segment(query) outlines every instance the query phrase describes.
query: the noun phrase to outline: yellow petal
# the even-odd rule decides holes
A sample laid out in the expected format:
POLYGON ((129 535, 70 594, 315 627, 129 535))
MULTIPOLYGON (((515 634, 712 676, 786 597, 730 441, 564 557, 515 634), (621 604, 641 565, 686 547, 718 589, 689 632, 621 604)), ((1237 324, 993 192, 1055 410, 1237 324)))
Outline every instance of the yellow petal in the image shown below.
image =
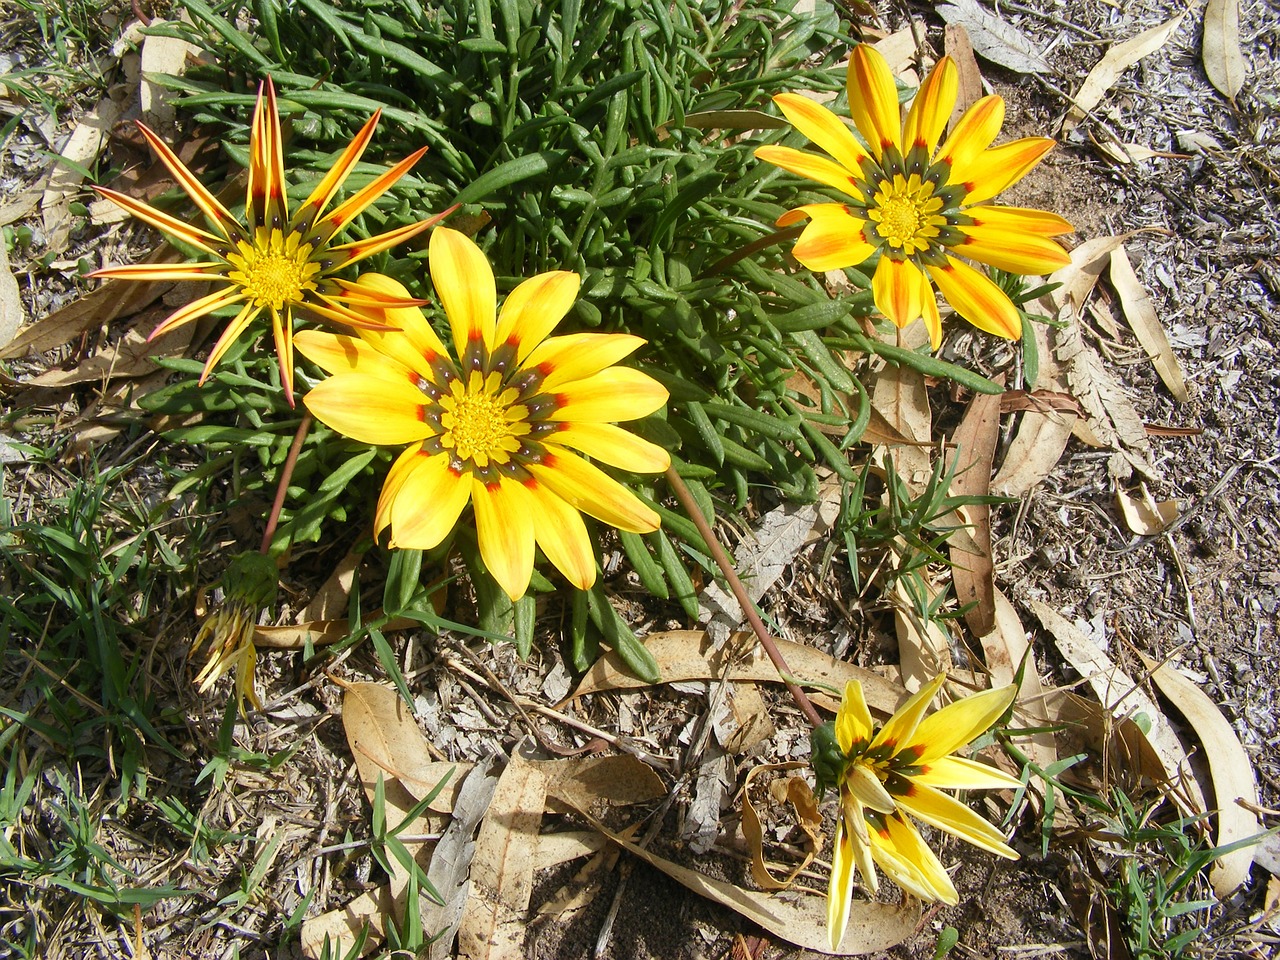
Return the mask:
POLYGON ((865 222, 855 216, 843 204, 815 204, 798 208, 790 213, 803 212, 812 219, 793 248, 793 254, 806 268, 818 272, 854 266, 862 263, 875 252, 875 246, 867 241, 864 234, 865 222))
POLYGON ((1000 288, 983 273, 955 258, 948 256, 946 266, 928 266, 929 275, 947 300, 958 313, 975 326, 987 332, 1014 340, 1021 338, 1021 319, 1017 309, 1000 288))
POLYGON ((421 442, 416 442, 405 449, 392 465, 384 482, 379 498, 375 514, 375 540, 380 539, 382 533, 391 522, 391 508, 401 488, 408 477, 420 464, 421 442))
POLYGON ((848 100, 853 120, 877 159, 887 145, 901 148, 901 116, 897 88, 884 57, 870 45, 863 43, 855 47, 849 61, 847 80, 848 100))
POLYGON ((574 272, 556 271, 537 275, 522 282, 506 298, 500 313, 494 343, 499 345, 513 342, 517 347, 517 361, 522 362, 547 338, 568 312, 577 296, 582 278, 574 272))
POLYGON ((195 262, 174 264, 149 264, 145 263, 104 268, 90 272, 87 276, 94 278, 152 281, 203 281, 223 279, 223 271, 227 268, 224 262, 195 262))
POLYGON ((535 536, 535 526, 549 522, 550 518, 535 514, 537 503, 521 483, 504 477, 487 484, 472 477, 472 498, 480 553, 485 566, 512 601, 520 599, 527 590, 533 567, 535 536))
POLYGON ((665 471, 670 464, 670 455, 665 449, 610 423, 575 422, 563 422, 558 432, 546 438, 545 442, 574 449, 596 460, 627 471, 638 473, 657 473, 665 471))
POLYGON ((966 190, 965 204, 979 203, 995 196, 1024 177, 1056 143, 1047 138, 1025 138, 984 151, 967 164, 953 166, 950 178, 952 183, 964 183, 966 190))
POLYGON ((1001 205, 985 205, 968 208, 965 213, 974 220, 975 225, 1004 228, 1012 232, 1033 234, 1048 237, 1055 237, 1073 232, 1074 226, 1059 215, 1042 210, 1001 205))
POLYGON ((229 285, 178 309, 159 324, 148 336, 149 341, 182 325, 226 306, 244 301, 246 297, 241 288, 235 285, 229 285))
POLYGON ((340 433, 364 443, 396 445, 411 443, 433 435, 434 429, 422 420, 425 397, 418 389, 408 383, 396 384, 384 378, 360 373, 329 377, 311 390, 305 397, 306 406, 316 418, 340 433))
POLYGON ((912 780, 907 792, 896 797, 899 806, 915 817, 983 849, 1009 859, 1018 859, 1018 854, 1004 842, 1003 835, 993 826, 957 800, 933 788, 912 780))
POLYGON ((524 485, 534 501, 534 512, 538 519, 534 529, 536 541, 546 557, 565 577, 571 584, 581 590, 588 590, 596 582, 597 562, 592 543, 580 513, 543 485, 534 481, 524 485))
POLYGON ((873 276, 872 289, 876 307, 899 327, 907 327, 922 315, 925 294, 931 292, 924 274, 910 260, 896 260, 883 254, 873 276))
POLYGON ((277 214, 287 221, 287 203, 284 192, 283 147, 274 85, 269 77, 259 88, 250 134, 250 159, 247 190, 247 215, 251 227, 269 223, 272 216, 277 214))
POLYGON ((835 727, 838 745, 846 754, 854 749, 856 743, 869 743, 873 734, 873 722, 860 682, 856 680, 848 680, 836 718, 835 727))
POLYGON ((214 367, 230 347, 244 331, 252 320, 256 318, 262 309, 251 303, 244 305, 237 315, 226 326, 209 354, 199 379, 200 386, 204 384, 214 367))
POLYGON ((177 238, 213 256, 218 256, 216 249, 228 241, 224 238, 219 238, 198 227, 188 224, 150 206, 113 190, 103 187, 94 187, 95 191, 131 214, 167 234, 177 238))
POLYGON ((940 347, 942 342, 942 335, 941 318, 936 296, 932 286, 929 286, 923 300, 923 318, 930 337, 931 349, 936 352, 940 347))
POLYGON ((577 333, 546 339, 529 355, 523 365, 526 369, 537 369, 544 377, 542 391, 552 391, 564 385, 590 377, 615 364, 646 343, 641 337, 622 334, 577 333))
POLYGON ((477 245, 462 233, 443 227, 437 227, 432 233, 429 248, 431 278, 449 321, 457 354, 460 359, 465 356, 468 343, 473 340, 481 341, 489 350, 493 348, 496 329, 496 285, 491 267, 477 245))
POLYGON ((471 495, 471 478, 452 469, 449 458, 443 454, 429 455, 418 453, 416 463, 406 464, 403 478, 395 488, 390 488, 390 475, 378 508, 378 515, 389 518, 391 529, 390 545, 395 548, 414 549, 431 549, 439 545, 454 528, 471 495))
POLYGON ((638 533, 648 533, 658 529, 660 522, 658 515, 636 497, 631 491, 596 467, 573 454, 547 453, 541 463, 532 463, 527 467, 534 477, 576 509, 618 529, 638 533))
POLYGON ((577 421, 600 422, 623 421, 642 417, 662 407, 668 397, 667 389, 651 377, 637 370, 623 367, 610 367, 590 377, 565 384, 556 391, 558 407, 548 414, 548 419, 556 421, 577 421))
POLYGON ((818 155, 783 146, 770 145, 757 148, 754 153, 757 158, 800 176, 824 184, 860 200, 864 197, 853 181, 853 177, 843 166, 818 155))
POLYGON ((926 764, 923 772, 912 776, 913 782, 944 789, 965 790, 988 789, 1017 789, 1022 785, 1019 780, 990 765, 959 757, 945 756, 926 764))
MULTIPOLYGON (((448 349, 417 306, 367 310, 368 317, 395 329, 408 339, 410 347, 417 355, 429 363, 441 356, 448 356, 448 349)), ((404 285, 389 277, 375 273, 360 274, 356 281, 357 287, 385 297, 406 300, 413 299, 404 285)), ((384 338, 390 335, 370 330, 365 338, 386 352, 393 352, 399 355, 400 345, 384 347, 384 338)))
POLYGON ((990 95, 979 100, 966 110, 954 127, 950 135, 939 151, 938 160, 951 164, 953 172, 949 178, 950 183, 964 182, 954 174, 957 167, 968 167, 974 159, 994 141, 1003 123, 1005 108, 1003 99, 996 95, 990 95))
POLYGON ((872 740, 871 750, 886 744, 892 745, 892 754, 913 742, 912 737, 924 714, 945 679, 945 673, 939 673, 901 706, 872 740))
POLYGON ((331 235, 339 231, 381 196, 410 170, 426 151, 427 147, 422 147, 376 178, 324 218, 323 222, 331 235))
POLYGON ((312 191, 299 211, 299 216, 310 215, 313 224, 321 211, 325 208, 359 161, 368 144, 379 121, 381 113, 380 107, 362 127, 337 160, 312 191))
POLYGON ((1049 237, 1011 230, 1001 226, 965 225, 958 228, 967 237, 963 243, 952 245, 951 249, 961 256, 1017 274, 1049 274, 1070 263, 1070 256, 1062 246, 1049 237))
POLYGON ((1017 688, 1014 683, 1005 686, 972 694, 949 704, 923 720, 910 740, 910 745, 918 745, 922 748, 919 763, 927 764, 951 754, 983 733, 1008 709, 1016 696, 1017 688))
POLYGON ((884 829, 871 829, 870 843, 873 860, 895 883, 914 896, 926 901, 940 901, 950 904, 958 903, 958 894, 946 870, 909 821, 899 816, 886 817, 884 829))
POLYGON ((225 232, 228 228, 235 229, 236 222, 229 212, 212 193, 208 191, 170 148, 161 139, 142 123, 138 122, 137 127, 178 183, 188 194, 206 216, 225 232))
POLYGON ((286 400, 291 408, 295 406, 293 387, 295 367, 293 341, 293 321, 291 308, 287 303, 281 311, 272 310, 272 330, 280 369, 282 386, 286 400))
POLYGON ((958 90, 958 70, 950 57, 945 57, 938 62, 920 87, 908 112, 903 129, 902 145, 905 152, 917 146, 922 147, 931 156, 955 106, 958 90))
POLYGON ((893 798, 885 788, 881 780, 864 763, 856 762, 848 768, 842 788, 847 789, 861 803, 867 808, 882 813, 892 813, 896 808, 893 798))
POLYGON ((827 153, 851 173, 860 174, 861 162, 868 156, 844 121, 824 106, 802 95, 790 93, 777 94, 773 99, 789 122, 802 134, 827 153))
POLYGON ((385 354, 361 338, 331 333, 314 329, 306 329, 294 335, 294 344, 301 353, 331 375, 354 373, 360 373, 399 384, 406 383, 417 385, 418 373, 385 354))
POLYGON ((345 267, 397 245, 423 232, 433 224, 434 218, 406 225, 369 238, 329 247, 328 252, 335 257, 335 261, 345 267))

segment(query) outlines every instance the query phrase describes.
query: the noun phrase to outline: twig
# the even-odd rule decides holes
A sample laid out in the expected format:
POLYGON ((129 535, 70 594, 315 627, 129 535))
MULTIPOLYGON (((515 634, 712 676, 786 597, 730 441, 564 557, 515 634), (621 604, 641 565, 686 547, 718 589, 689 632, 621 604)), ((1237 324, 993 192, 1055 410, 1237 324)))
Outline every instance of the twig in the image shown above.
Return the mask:
POLYGON ((794 681, 790 668, 765 627, 752 601, 710 525, 695 502, 688 488, 672 466, 666 470, 666 478, 677 498, 705 541, 762 647, 774 665, 800 710, 815 727, 822 725, 822 719, 804 692, 794 681))
POLYGON ((281 473, 276 494, 260 548, 260 553, 269 554, 271 543, 277 528, 289 484, 302 446, 313 420, 311 414, 305 413, 299 425, 294 437, 281 473))

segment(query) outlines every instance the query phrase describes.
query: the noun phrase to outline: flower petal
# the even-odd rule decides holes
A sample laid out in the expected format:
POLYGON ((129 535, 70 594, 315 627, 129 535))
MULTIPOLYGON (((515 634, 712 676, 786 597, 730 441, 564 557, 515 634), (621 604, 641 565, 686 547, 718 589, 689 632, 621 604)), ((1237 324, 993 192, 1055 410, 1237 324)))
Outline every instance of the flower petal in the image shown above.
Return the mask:
POLYGON ((244 301, 247 297, 239 286, 229 285, 188 304, 178 309, 155 327, 148 336, 148 342, 186 323, 226 306, 244 301))
MULTIPOLYGON (((419 357, 429 363, 442 356, 448 356, 448 350, 420 309, 416 306, 365 310, 356 310, 396 330, 387 332, 369 331, 361 334, 382 351, 397 355, 403 347, 391 333, 397 332, 409 341, 409 348, 419 357)), ((364 273, 357 278, 355 286, 389 298, 412 299, 407 288, 392 278, 376 273, 364 273)))
MULTIPOLYGON (((238 234, 238 224, 226 208, 195 176, 169 147, 153 132, 139 121, 136 126, 177 182, 198 206, 207 218, 225 232, 230 230, 238 234)), ((227 233, 227 238, 231 239, 234 233, 227 233)))
POLYGON ((931 349, 936 352, 940 347, 942 342, 942 335, 941 318, 935 291, 930 284, 923 301, 923 318, 930 337, 931 349))
POLYGON ((547 419, 555 421, 573 421, 606 422, 630 420, 645 416, 662 407, 668 398, 668 391, 657 380, 637 370, 624 367, 610 367, 589 377, 565 384, 556 391, 557 408, 548 414, 547 419))
POLYGON ((248 173, 246 211, 251 233, 254 227, 269 224, 274 216, 280 215, 282 225, 288 218, 284 184, 283 146, 274 83, 269 78, 260 86, 250 132, 250 161, 248 173))
POLYGON ((1070 256, 1064 248, 1049 237, 1009 229, 1001 226, 963 225, 958 228, 966 237, 966 241, 950 246, 954 252, 967 258, 1017 274, 1049 274, 1070 263, 1070 256))
POLYGON ((1046 211, 1036 209, 999 205, 984 205, 967 209, 965 213, 972 219, 975 225, 991 227, 998 227, 1017 233, 1028 233, 1040 236, 1053 237, 1071 233, 1074 229, 1073 225, 1059 215, 1046 211))
POLYGON ((571 584, 581 590, 588 590, 595 584, 597 573, 597 561, 592 543, 580 513, 556 494, 536 480, 525 484, 525 488, 533 499, 538 520, 534 530, 536 540, 546 557, 566 578, 571 584))
POLYGON ((527 369, 536 369, 544 377, 542 391, 553 391, 562 385, 590 377, 617 363, 646 343, 641 337, 623 334, 577 333, 546 339, 529 355, 522 365, 527 369))
POLYGON ((1032 137, 1019 140, 986 150, 965 165, 953 165, 951 183, 961 182, 965 184, 967 193, 964 202, 968 204, 978 203, 995 196, 1024 177, 1056 143, 1052 139, 1032 137))
POLYGON ((535 539, 535 526, 549 522, 551 518, 540 515, 535 518, 536 503, 521 483, 504 477, 487 484, 472 476, 472 498, 480 553, 485 566, 513 602, 520 599, 527 590, 533 567, 535 539))
POLYGON ((949 163, 952 167, 952 173, 948 181, 952 183, 964 182, 954 173, 957 167, 968 167, 975 158, 992 143, 1000 131, 1005 113, 1004 99, 997 95, 989 95, 975 102, 959 119, 938 153, 938 160, 949 163))
POLYGON ((996 828, 957 800, 933 788, 911 780, 907 793, 897 795, 898 804, 913 816, 985 850, 1010 859, 1018 859, 1018 854, 1005 843, 1003 836, 996 828))
POLYGON ((429 219, 409 224, 369 238, 329 247, 328 252, 343 267, 372 256, 415 236, 432 226, 440 218, 434 217, 429 219))
POLYGON ((924 772, 911 776, 913 782, 944 789, 962 790, 1019 788, 1022 784, 1019 780, 990 765, 959 757, 945 756, 925 764, 924 772))
POLYGON ((874 749, 885 744, 892 744, 892 754, 913 744, 913 735, 923 716, 945 679, 945 673, 939 673, 901 706, 873 738, 870 749, 874 749))
POLYGON ((870 835, 871 854, 875 863, 898 885, 911 894, 925 901, 940 901, 950 904, 958 903, 958 893, 945 869, 911 822, 899 815, 886 817, 883 829, 872 828, 870 835))
POLYGON ((226 267, 224 262, 190 262, 173 264, 159 263, 143 263, 98 269, 89 273, 88 277, 97 278, 155 281, 206 281, 223 279, 223 272, 226 267))
POLYGON ((797 208, 789 213, 803 212, 812 219, 793 248, 792 253, 806 268, 818 272, 854 266, 862 263, 875 252, 876 247, 865 239, 865 221, 853 215, 849 208, 841 204, 814 204, 797 208))
POLYGON ((462 361, 466 357, 468 343, 473 340, 480 341, 492 351, 496 329, 496 285, 491 267, 477 245, 462 233, 443 227, 437 227, 432 234, 429 246, 429 262, 431 278, 449 321, 458 358, 462 361))
POLYGON ((879 159, 884 148, 890 146, 901 147, 901 114, 896 84, 884 58, 873 46, 863 43, 855 47, 849 61, 847 78, 848 100, 852 117, 875 157, 879 159))
POLYGON ((911 745, 922 746, 919 763, 927 764, 953 753, 986 731, 1011 705, 1017 693, 1017 685, 1010 684, 1002 687, 983 691, 967 696, 948 705, 921 721, 910 741, 911 745))
POLYGON ((842 787, 851 793, 866 807, 877 812, 887 814, 894 812, 896 806, 893 798, 885 788, 883 783, 870 768, 861 762, 854 762, 848 769, 842 787))
POLYGON ((427 147, 422 147, 380 175, 330 213, 324 217, 322 235, 326 233, 330 236, 342 230, 347 224, 381 196, 410 170, 427 150, 427 147))
POLYGON ((252 303, 246 303, 224 329, 209 354, 199 379, 199 384, 203 385, 214 367, 222 357, 249 325, 261 312, 261 308, 252 303))
POLYGON ((665 449, 611 423, 574 422, 563 422, 559 431, 544 440, 548 443, 562 445, 581 452, 594 460, 634 473, 657 473, 665 471, 670 465, 670 455, 665 449))
POLYGON ((872 718, 859 680, 848 680, 835 722, 837 741, 842 751, 847 754, 854 750, 856 744, 870 742, 874 730, 872 718))
POLYGON ((218 256, 216 248, 226 243, 226 239, 217 237, 206 231, 177 219, 142 202, 105 187, 94 187, 95 191, 131 214, 167 234, 194 246, 212 256, 218 256))
POLYGON ((273 337, 280 369, 282 386, 285 398, 291 408, 295 406, 293 386, 295 370, 293 335, 293 319, 291 307, 287 303, 281 311, 271 309, 273 337))
POLYGON ((378 506, 378 517, 390 520, 391 532, 390 544, 393 548, 414 549, 431 549, 439 545, 454 528, 471 495, 472 485, 470 476, 453 470, 446 455, 418 453, 413 463, 407 462, 408 450, 395 465, 405 464, 403 479, 393 488, 389 477, 378 506))
POLYGON ((904 151, 910 151, 914 147, 921 147, 931 156, 954 108, 958 92, 958 71, 954 62, 950 57, 945 57, 938 62, 920 87, 908 112, 903 129, 902 144, 904 151))
POLYGON ((973 325, 987 332, 1014 340, 1021 338, 1021 319, 1017 309, 1002 290, 986 275, 954 257, 948 257, 945 265, 927 267, 929 275, 955 310, 973 325))
POLYGON ((499 317, 494 345, 510 343, 517 345, 517 359, 520 363, 547 338, 571 308, 581 285, 581 277, 574 272, 556 271, 537 275, 522 282, 505 299, 499 317))
POLYGON ((648 533, 660 528, 660 518, 632 492, 598 468, 575 455, 555 453, 547 453, 540 463, 530 463, 527 468, 534 477, 576 509, 618 529, 638 533, 648 533))
POLYGON ((755 157, 792 173, 831 187, 860 200, 864 196, 854 182, 854 178, 843 166, 818 155, 783 146, 770 145, 757 148, 754 152, 755 157))
POLYGON ((787 119, 797 130, 832 157, 850 173, 860 174, 862 162, 868 154, 842 119, 824 106, 805 96, 791 93, 781 93, 772 98, 787 119))
POLYGON ((408 477, 420 464, 421 442, 416 442, 405 449, 391 466, 383 485, 376 508, 374 525, 375 540, 380 539, 382 532, 391 523, 391 508, 401 488, 408 477))
POLYGON ((910 260, 896 260, 885 254, 880 260, 872 279, 872 289, 876 307, 899 327, 906 327, 922 316, 924 297, 932 293, 927 279, 921 270, 910 260))
POLYGON ((395 445, 405 444, 424 439, 434 434, 433 428, 422 420, 425 397, 417 388, 406 382, 397 385, 385 378, 362 373, 352 373, 328 378, 311 390, 305 397, 306 406, 316 418, 340 433, 364 443, 395 445))
POLYGON ((358 373, 397 383, 416 384, 418 373, 385 354, 361 338, 308 328, 294 335, 294 344, 301 353, 331 375, 358 373))
POLYGON ((378 108, 344 150, 337 160, 312 191, 295 216, 296 221, 307 220, 312 226, 321 211, 325 208, 359 161, 369 142, 380 119, 382 109, 378 108))
POLYGON ((855 859, 852 839, 843 827, 843 816, 837 820, 833 849, 833 857, 827 895, 827 918, 829 941, 832 952, 838 951, 848 923, 855 875, 855 859))

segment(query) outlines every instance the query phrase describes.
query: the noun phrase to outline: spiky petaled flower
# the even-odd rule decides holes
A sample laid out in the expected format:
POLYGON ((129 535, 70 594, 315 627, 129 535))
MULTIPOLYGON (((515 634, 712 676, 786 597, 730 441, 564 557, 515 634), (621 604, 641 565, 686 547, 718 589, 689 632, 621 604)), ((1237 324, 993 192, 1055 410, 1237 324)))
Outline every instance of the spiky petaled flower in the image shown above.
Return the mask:
POLYGON ((256 710, 262 706, 255 689, 256 650, 252 640, 260 613, 275 601, 278 585, 278 572, 274 559, 257 551, 236 555, 222 578, 223 597, 217 608, 204 619, 193 641, 192 650, 197 651, 208 641, 209 659, 196 678, 199 691, 205 694, 223 674, 234 671, 235 691, 239 709, 242 715, 246 698, 256 710))
POLYGON ((957 99, 957 70, 951 58, 943 58, 925 79, 902 123, 896 86, 884 57, 865 43, 854 49, 848 68, 848 103, 862 143, 835 113, 801 95, 783 93, 773 98, 791 124, 834 159, 778 145, 757 148, 756 157, 846 194, 843 203, 808 204, 786 212, 778 221, 779 227, 810 219, 792 252, 801 263, 816 272, 855 266, 879 254, 871 285, 876 307, 900 328, 924 317, 934 350, 941 344, 941 324, 933 284, 961 316, 982 330, 1015 340, 1021 337, 1021 316, 1011 300, 992 280, 959 256, 1017 274, 1046 274, 1070 262, 1065 250, 1051 239, 1074 229, 1063 217, 1040 210, 985 204, 1027 174, 1055 143, 1047 138, 1029 137, 991 148, 1005 117, 1002 97, 985 96, 964 113, 940 148, 938 144, 957 99))
POLYGON ((975 693, 924 717, 945 676, 940 674, 914 694, 879 730, 875 729, 859 681, 848 682, 835 722, 815 729, 813 757, 820 787, 838 787, 840 806, 828 894, 828 931, 833 950, 838 947, 847 924, 855 871, 873 893, 878 889, 875 864, 908 893, 927 901, 958 902, 958 895, 946 871, 911 821, 915 818, 1010 860, 1018 857, 995 828, 957 800, 938 789, 990 789, 1020 786, 1019 781, 990 766, 952 755, 989 728, 1010 707, 1016 693, 1016 685, 975 693))
POLYGON ((239 307, 213 347, 200 377, 202 382, 233 343, 260 314, 269 313, 286 398, 293 406, 293 326, 296 309, 355 327, 368 326, 368 318, 352 309, 374 296, 370 291, 354 292, 351 282, 334 276, 337 271, 414 236, 438 221, 439 216, 388 231, 372 238, 334 245, 333 239, 416 164, 425 146, 389 169, 331 211, 325 210, 359 161, 378 123, 380 110, 370 118, 302 205, 290 216, 286 193, 282 137, 274 87, 270 78, 260 87, 250 133, 250 160, 244 222, 239 222, 152 131, 139 122, 139 130, 204 215, 211 230, 187 224, 146 204, 104 187, 97 191, 143 221, 208 255, 202 262, 158 266, 145 264, 105 268, 89 276, 133 280, 211 280, 221 284, 212 293, 178 309, 155 328, 150 339, 227 306, 239 307))
MULTIPOLYGON (((637 370, 614 365, 646 342, 631 335, 587 333, 550 336, 575 301, 581 280, 577 274, 559 271, 535 275, 513 289, 497 312, 495 278, 483 252, 464 234, 438 226, 428 247, 430 276, 451 329, 452 352, 415 307, 378 312, 388 330, 359 329, 357 338, 308 329, 297 336, 298 349, 332 375, 306 394, 305 405, 321 421, 349 437, 371 444, 410 444, 390 469, 376 510, 375 534, 391 527, 391 547, 429 549, 444 541, 468 503, 472 503, 481 557, 489 572, 513 600, 523 595, 530 580, 536 545, 573 585, 586 590, 596 581, 596 557, 580 511, 627 532, 651 532, 659 527, 659 517, 624 486, 578 454, 627 471, 646 473, 665 471, 670 461, 667 451, 616 426, 614 422, 640 418, 662 407, 669 394, 658 382, 637 370)), ((404 288, 388 278, 365 273, 357 286, 385 295, 403 296, 404 288)))

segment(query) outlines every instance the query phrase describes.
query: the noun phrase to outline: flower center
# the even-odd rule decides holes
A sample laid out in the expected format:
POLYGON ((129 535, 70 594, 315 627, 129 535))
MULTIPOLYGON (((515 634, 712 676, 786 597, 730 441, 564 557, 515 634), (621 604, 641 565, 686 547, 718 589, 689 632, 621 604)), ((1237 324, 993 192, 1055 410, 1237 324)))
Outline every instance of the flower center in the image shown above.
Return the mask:
POLYGON ((503 465, 523 448, 520 438, 530 433, 529 411, 525 406, 515 403, 519 391, 510 387, 504 388, 502 375, 494 371, 486 377, 478 371, 472 371, 464 384, 461 379, 451 380, 448 393, 440 397, 442 435, 439 440, 442 446, 453 451, 458 460, 471 461, 477 468, 485 469, 491 461, 503 465))
POLYGON ((259 230, 253 244, 241 242, 238 250, 226 258, 233 268, 227 277, 234 283, 238 284, 255 306, 280 311, 286 303, 299 303, 305 291, 314 289, 313 279, 322 265, 311 261, 311 244, 301 245, 297 234, 285 235, 281 232, 259 230))
POLYGON ((935 195, 933 184, 913 174, 909 179, 897 174, 891 180, 882 180, 866 213, 874 224, 882 242, 888 246, 910 256, 927 249, 938 241, 940 229, 946 225, 946 218, 939 215, 944 205, 943 199, 935 195))

